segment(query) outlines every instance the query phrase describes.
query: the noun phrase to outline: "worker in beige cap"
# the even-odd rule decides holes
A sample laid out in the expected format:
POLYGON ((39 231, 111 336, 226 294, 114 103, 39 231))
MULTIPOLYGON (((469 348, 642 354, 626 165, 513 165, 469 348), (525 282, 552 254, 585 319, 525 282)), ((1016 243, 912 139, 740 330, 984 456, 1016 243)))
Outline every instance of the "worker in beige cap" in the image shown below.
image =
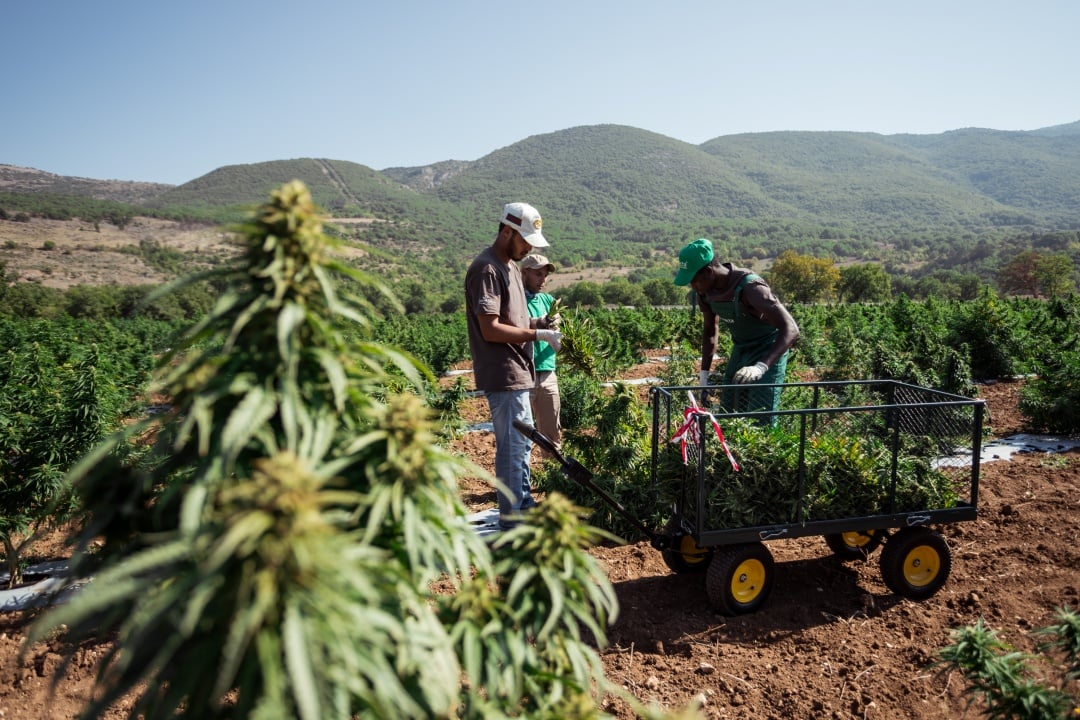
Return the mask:
MULTIPOLYGON (((531 406, 536 428, 558 448, 561 446, 561 430, 560 415, 561 405, 556 368, 556 350, 547 342, 539 340, 534 343, 534 358, 536 374, 536 383, 530 394, 531 406)), ((543 255, 533 253, 526 256, 521 263, 522 278, 526 295, 528 311, 531 318, 547 319, 548 326, 557 329, 560 318, 552 309, 556 302, 552 295, 542 291, 549 275, 556 267, 543 255)))

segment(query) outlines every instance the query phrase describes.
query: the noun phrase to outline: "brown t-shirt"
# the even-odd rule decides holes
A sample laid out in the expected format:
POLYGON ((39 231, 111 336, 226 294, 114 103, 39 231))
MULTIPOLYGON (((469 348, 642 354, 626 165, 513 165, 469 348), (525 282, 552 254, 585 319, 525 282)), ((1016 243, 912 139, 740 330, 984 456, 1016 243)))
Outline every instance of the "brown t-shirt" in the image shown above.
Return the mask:
POLYGON ((466 273, 465 292, 468 335, 476 388, 482 391, 499 391, 531 389, 535 383, 533 352, 533 342, 515 343, 495 343, 486 341, 482 335, 478 318, 481 315, 498 315, 501 323, 522 328, 530 328, 530 320, 520 270, 515 263, 503 263, 496 256, 490 246, 476 257, 466 273))

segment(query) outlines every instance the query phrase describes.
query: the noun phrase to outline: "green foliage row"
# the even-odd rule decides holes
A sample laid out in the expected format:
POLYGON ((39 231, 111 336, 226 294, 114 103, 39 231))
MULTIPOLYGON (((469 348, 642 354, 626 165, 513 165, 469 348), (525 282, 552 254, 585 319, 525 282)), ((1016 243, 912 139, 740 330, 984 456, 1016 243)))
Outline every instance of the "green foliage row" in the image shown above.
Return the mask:
POLYGON ((907 380, 963 394, 970 380, 1000 380, 1037 371, 1043 356, 1060 348, 1063 328, 1049 322, 1053 313, 1075 313, 1080 301, 1077 295, 1053 301, 1019 298, 1001 298, 986 289, 978 299, 969 302, 928 300, 920 303, 903 298, 890 303, 864 304, 797 305, 790 309, 802 333, 795 352, 801 363, 818 369, 824 377, 835 379, 888 378, 907 380))
MULTIPOLYGON (((55 319, 61 321, 72 318, 109 322, 119 319, 140 319, 152 322, 162 321, 167 323, 190 322, 205 312, 213 305, 214 289, 206 284, 192 284, 170 295, 149 301, 155 287, 143 285, 131 286, 107 285, 77 285, 64 290, 26 282, 13 283, 5 282, 6 264, 0 259, 0 318, 17 319, 55 319)), ((176 257, 167 250, 160 255, 162 262, 172 262, 176 257)))
POLYGON ((0 319, 0 346, 8 348, 0 358, 0 539, 12 582, 18 582, 20 558, 39 533, 67 519, 75 509, 75 499, 63 479, 78 459, 117 427, 121 419, 140 410, 155 350, 161 348, 174 329, 143 321, 93 322, 69 318, 61 321, 0 319))
POLYGON ((81 195, 69 195, 50 193, 24 193, 0 192, 0 207, 4 214, 12 217, 20 213, 56 220, 80 219, 89 223, 107 222, 121 228, 125 227, 137 214, 147 214, 144 210, 133 205, 110 200, 103 200, 81 195))
POLYGON ((1032 341, 1035 358, 1033 369, 1036 375, 1022 388, 1020 409, 1031 421, 1033 427, 1052 433, 1075 433, 1080 431, 1080 333, 1076 332, 1080 324, 1080 302, 1075 295, 1069 298, 1051 300, 1046 305, 1046 312, 1032 319, 1032 341))

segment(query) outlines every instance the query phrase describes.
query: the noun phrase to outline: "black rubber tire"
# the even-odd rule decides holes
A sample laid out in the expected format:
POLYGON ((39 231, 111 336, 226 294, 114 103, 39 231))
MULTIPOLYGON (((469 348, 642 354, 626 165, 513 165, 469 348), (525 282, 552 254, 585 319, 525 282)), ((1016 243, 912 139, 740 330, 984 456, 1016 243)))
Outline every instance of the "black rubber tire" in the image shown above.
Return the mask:
POLYGON ((892 535, 886 543, 880 557, 880 568, 882 577, 887 587, 900 596, 914 600, 924 600, 935 594, 946 582, 951 570, 951 552, 945 539, 938 533, 926 528, 905 528, 892 535))
POLYGON ((763 543, 756 542, 729 546, 717 550, 709 565, 706 581, 706 590, 710 602, 714 608, 723 614, 731 616, 755 612, 762 607, 770 595, 774 581, 774 561, 770 551, 763 543))
POLYGON ((692 535, 679 532, 674 535, 672 548, 660 553, 665 565, 670 568, 673 573, 705 572, 708 568, 708 564, 713 558, 713 551, 699 545, 692 535))
POLYGON ((884 533, 879 530, 866 530, 831 534, 827 534, 823 536, 825 542, 834 555, 840 559, 846 561, 864 560, 881 545, 884 533))

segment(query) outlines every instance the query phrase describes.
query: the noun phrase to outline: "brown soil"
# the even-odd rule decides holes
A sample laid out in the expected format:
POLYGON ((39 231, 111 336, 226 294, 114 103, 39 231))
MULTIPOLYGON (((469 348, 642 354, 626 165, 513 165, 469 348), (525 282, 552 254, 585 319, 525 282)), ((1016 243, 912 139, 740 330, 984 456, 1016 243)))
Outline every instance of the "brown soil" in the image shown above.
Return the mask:
MULTIPOLYGON (((875 554, 866 562, 842 563, 832 557, 819 537, 772 541, 768 545, 776 560, 775 589, 766 606, 754 614, 731 618, 709 608, 702 574, 672 574, 656 551, 646 542, 592 550, 614 584, 622 608, 601 654, 608 676, 640 699, 674 709, 697 701, 705 718, 912 718, 943 720, 965 716, 966 697, 958 674, 941 675, 929 667, 954 628, 983 618, 1019 649, 1035 651, 1031 630, 1052 622, 1055 607, 1080 605, 1080 559, 1077 547, 1080 536, 1080 452, 1056 454, 1032 453, 981 464, 979 520, 941 527, 952 551, 952 573, 943 589, 923 603, 898 598, 883 585, 875 554)), ((21 616, 0 613, 0 718, 70 718, 93 689, 93 672, 104 646, 82 648, 76 663, 50 700, 47 677, 59 658, 51 645, 35 646, 25 660, 16 659, 25 628, 21 616)), ((1019 383, 1003 383, 979 388, 988 404, 993 435, 1001 438, 1024 430, 1017 406, 1019 383)), ((490 471, 494 457, 490 433, 474 432, 455 442, 456 449, 490 471)), ((492 507, 495 495, 485 481, 475 478, 461 481, 461 497, 473 511, 492 507)), ((468 423, 487 419, 482 399, 467 400, 461 412, 468 423)), ((622 703, 613 700, 607 709, 619 719, 634 717, 622 703)), ((655 374, 651 362, 634 370, 638 377, 655 374)), ((105 718, 122 718, 119 708, 105 718)))

